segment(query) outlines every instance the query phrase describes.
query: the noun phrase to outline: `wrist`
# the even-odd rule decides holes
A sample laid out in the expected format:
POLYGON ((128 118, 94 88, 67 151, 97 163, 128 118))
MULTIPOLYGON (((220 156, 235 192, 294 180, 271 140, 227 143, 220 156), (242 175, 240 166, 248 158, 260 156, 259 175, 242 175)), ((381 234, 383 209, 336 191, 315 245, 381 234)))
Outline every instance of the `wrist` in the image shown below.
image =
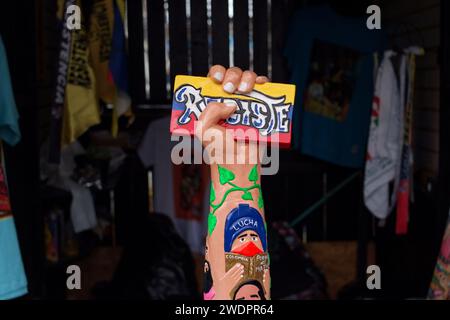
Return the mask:
POLYGON ((258 164, 226 165, 216 165, 211 165, 211 177, 210 206, 210 214, 208 220, 208 225, 209 235, 214 230, 217 219, 228 214, 231 210, 241 204, 247 204, 258 210, 264 218, 264 205, 260 180, 260 167, 258 164))

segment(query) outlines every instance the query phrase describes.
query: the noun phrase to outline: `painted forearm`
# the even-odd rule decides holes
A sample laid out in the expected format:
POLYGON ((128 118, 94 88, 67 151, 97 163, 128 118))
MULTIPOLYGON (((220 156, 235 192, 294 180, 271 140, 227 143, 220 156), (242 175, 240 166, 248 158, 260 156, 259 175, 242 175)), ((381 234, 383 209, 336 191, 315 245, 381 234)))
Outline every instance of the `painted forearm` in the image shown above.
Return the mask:
POLYGON ((222 300, 235 299, 270 299, 270 282, 266 227, 264 216, 264 206, 260 181, 260 165, 243 164, 239 165, 221 165, 213 164, 211 168, 211 180, 210 213, 208 219, 208 233, 206 242, 205 281, 204 295, 205 299, 218 299, 222 300))

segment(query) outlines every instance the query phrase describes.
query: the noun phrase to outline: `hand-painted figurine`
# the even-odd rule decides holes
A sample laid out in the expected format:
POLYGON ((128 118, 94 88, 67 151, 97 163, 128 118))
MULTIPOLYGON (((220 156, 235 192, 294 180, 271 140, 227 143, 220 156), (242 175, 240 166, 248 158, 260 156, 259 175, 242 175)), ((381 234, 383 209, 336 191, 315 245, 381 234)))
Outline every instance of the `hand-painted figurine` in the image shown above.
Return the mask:
POLYGON ((239 291, 240 299, 245 299, 246 295, 241 295, 245 292, 249 292, 250 289, 261 288, 262 295, 258 295, 261 300, 265 299, 265 291, 263 287, 265 273, 268 268, 267 241, 265 225, 262 217, 258 211, 247 204, 239 204, 237 208, 233 209, 226 218, 224 234, 225 239, 224 244, 226 271, 230 270, 234 265, 239 264, 244 266, 243 274, 241 278, 230 294, 232 297, 236 297, 239 291))
MULTIPOLYGON (((210 101, 197 120, 189 123, 195 123, 193 130, 205 149, 210 160, 211 178, 210 211, 208 218, 208 232, 206 240, 204 271, 204 286, 203 295, 205 300, 270 300, 270 275, 266 225, 264 218, 264 205, 260 181, 260 172, 259 145, 253 140, 238 140, 229 132, 233 129, 222 125, 223 121, 240 112, 236 103, 231 104, 219 99, 210 101), (229 158, 234 159, 230 164, 229 158)), ((210 68, 209 77, 213 81, 208 88, 215 94, 238 94, 243 99, 252 92, 255 84, 263 85, 269 80, 265 77, 257 76, 253 71, 244 71, 235 67, 228 69, 217 65, 210 68)))
MULTIPOLYGON (((218 285, 225 285, 229 290, 230 298, 237 300, 266 300, 266 296, 269 290, 268 276, 269 268, 267 250, 267 239, 265 225, 263 218, 257 210, 248 204, 239 204, 237 208, 233 209, 226 218, 224 234, 224 246, 226 273, 218 285)), ((204 275, 204 299, 209 300, 214 299, 215 295, 210 264, 208 260, 208 246, 206 246, 205 254, 204 275)))

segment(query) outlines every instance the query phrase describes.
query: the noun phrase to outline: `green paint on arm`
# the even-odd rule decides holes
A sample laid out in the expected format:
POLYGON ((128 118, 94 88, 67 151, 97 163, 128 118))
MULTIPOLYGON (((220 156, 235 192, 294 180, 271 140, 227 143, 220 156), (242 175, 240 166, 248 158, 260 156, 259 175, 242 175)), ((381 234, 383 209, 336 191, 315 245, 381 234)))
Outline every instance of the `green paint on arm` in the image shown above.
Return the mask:
POLYGON ((225 191, 220 202, 215 205, 216 196, 212 181, 211 183, 210 200, 210 204, 212 211, 208 217, 208 231, 210 235, 213 231, 217 223, 217 219, 215 213, 223 204, 230 193, 238 191, 243 192, 241 199, 249 201, 253 201, 253 197, 250 191, 257 188, 259 193, 258 198, 258 205, 261 210, 264 205, 262 194, 261 185, 256 183, 259 177, 257 164, 250 171, 248 176, 248 180, 254 183, 248 187, 241 187, 232 182, 235 178, 235 174, 230 170, 219 165, 218 164, 219 180, 221 185, 228 185, 232 187, 225 191))
POLYGON ((215 201, 216 197, 214 187, 212 182, 211 181, 210 196, 210 204, 211 204, 215 201))
POLYGON ((220 184, 223 185, 235 179, 235 177, 234 173, 230 170, 220 166, 221 165, 218 165, 219 177, 220 184))
POLYGON ((248 179, 249 181, 254 182, 255 182, 255 184, 258 179, 258 174, 257 165, 255 165, 251 170, 249 174, 248 179))
POLYGON ((242 199, 245 200, 253 200, 253 198, 250 192, 246 191, 242 196, 242 199))
POLYGON ((264 206, 264 202, 262 194, 262 191, 260 187, 259 189, 258 204, 259 209, 262 209, 264 206))
POLYGON ((211 212, 208 216, 208 233, 210 237, 211 235, 214 230, 217 223, 217 217, 213 214, 211 212))

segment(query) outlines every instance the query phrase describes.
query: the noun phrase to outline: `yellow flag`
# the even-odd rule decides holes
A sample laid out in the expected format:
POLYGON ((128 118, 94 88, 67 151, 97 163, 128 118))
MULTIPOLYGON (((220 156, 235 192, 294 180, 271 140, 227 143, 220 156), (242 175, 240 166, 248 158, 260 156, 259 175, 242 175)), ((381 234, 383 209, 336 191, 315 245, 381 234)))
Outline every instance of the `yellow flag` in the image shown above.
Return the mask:
POLYGON ((116 92, 114 83, 109 71, 109 60, 111 51, 114 17, 114 1, 101 0, 94 3, 91 17, 90 40, 89 46, 91 51, 90 55, 92 67, 94 71, 97 83, 97 91, 98 97, 108 104, 115 104, 116 92))
MULTIPOLYGON (((78 30, 73 30, 72 33, 70 57, 68 71, 68 76, 66 88, 62 141, 63 146, 72 143, 90 127, 100 122, 100 117, 95 88, 96 88, 94 73, 89 64, 89 41, 85 26, 78 30)), ((80 5, 80 1, 78 0, 76 5, 80 5)))

